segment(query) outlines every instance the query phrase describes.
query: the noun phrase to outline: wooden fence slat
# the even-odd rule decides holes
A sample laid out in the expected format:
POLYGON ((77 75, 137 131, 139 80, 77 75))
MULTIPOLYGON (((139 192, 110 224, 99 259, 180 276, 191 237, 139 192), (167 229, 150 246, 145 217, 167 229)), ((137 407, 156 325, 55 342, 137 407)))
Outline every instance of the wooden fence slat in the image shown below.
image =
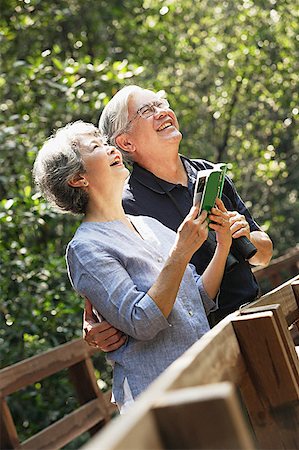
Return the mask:
POLYGON ((91 439, 88 443, 84 445, 84 450, 166 450, 166 448, 162 442, 155 418, 152 412, 149 408, 139 404, 135 409, 130 411, 126 414, 117 418, 111 422, 96 436, 91 439), (141 409, 137 407, 141 405, 141 409))
POLYGON ((8 450, 18 447, 19 441, 15 426, 9 409, 7 404, 4 398, 0 397, 0 448, 8 450))
MULTIPOLYGON (((239 313, 234 313, 225 318, 188 350, 185 354, 185 358, 189 360, 189 364, 182 368, 173 382, 169 383, 168 390, 202 385, 227 381, 234 383, 240 390, 243 400, 246 405, 260 448, 265 449, 271 449, 275 448, 276 441, 275 432, 277 430, 275 421, 269 411, 262 402, 258 392, 249 375, 232 322, 235 318, 239 317, 239 313)), ((171 367, 168 372, 171 373, 171 367)))
POLYGON ((269 265, 265 267, 257 267, 253 269, 254 274, 257 279, 263 286, 264 282, 273 287, 275 287, 283 283, 286 279, 294 276, 298 274, 299 268, 299 245, 298 245, 286 254, 282 256, 271 261, 269 265))
POLYGON ((278 407, 299 399, 299 389, 296 378, 277 325, 272 311, 257 313, 253 313, 249 315, 237 317, 233 320, 233 325, 243 353, 247 363, 247 367, 253 379, 260 390, 260 394, 271 407, 278 407))
POLYGON ((299 448, 298 417, 298 409, 299 389, 295 375, 277 325, 273 312, 269 312, 254 313, 250 315, 237 317, 232 321, 245 359, 247 364, 248 371, 253 382, 257 389, 261 402, 264 406, 265 411, 268 411, 275 425, 272 434, 273 444, 264 448, 278 449, 291 448, 299 448), (290 423, 296 424, 296 428, 290 427, 290 423))
POLYGON ((291 365, 297 384, 299 386, 299 361, 291 335, 291 333, 289 332, 287 323, 282 311, 281 305, 277 304, 272 304, 274 305, 269 305, 252 308, 242 311, 241 315, 251 314, 256 313, 270 311, 273 313, 275 320, 277 326, 281 337, 283 341, 284 347, 287 353, 288 359, 291 365))
POLYGON ((253 434, 249 430, 249 423, 245 418, 235 390, 231 383, 222 383, 193 388, 187 388, 166 393, 152 409, 158 425, 165 448, 179 450, 183 449, 228 450, 252 450, 256 448, 253 438, 253 434))
POLYGON ((239 313, 234 313, 224 319, 192 346, 186 353, 189 357, 189 364, 182 368, 175 381, 168 387, 171 389, 176 389, 195 386, 212 383, 218 383, 222 381, 229 381, 235 384, 240 384, 241 380, 247 376, 246 368, 241 358, 239 344, 236 338, 230 318, 235 316, 239 313))
POLYGON ((86 403, 97 397, 100 401, 101 413, 103 417, 103 421, 101 423, 97 423, 90 431, 91 435, 95 434, 98 431, 108 422, 109 418, 108 408, 104 397, 102 393, 98 387, 94 372, 94 368, 92 363, 89 358, 72 366, 68 369, 70 378, 74 386, 75 386, 79 401, 81 405, 86 403))
POLYGON ((248 309, 254 308, 258 306, 264 306, 274 304, 280 304, 284 315, 289 326, 290 325, 297 320, 299 320, 299 308, 296 297, 292 288, 292 284, 299 280, 297 275, 296 277, 280 286, 268 293, 262 296, 261 298, 254 302, 249 304, 245 309, 250 308, 248 309))
POLYGON ((74 364, 94 353, 94 350, 85 343, 82 339, 78 339, 42 353, 10 366, 1 370, 0 383, 0 390, 3 396, 8 395, 24 387, 34 383, 74 364))
MULTIPOLYGON (((48 427, 22 443, 18 448, 21 450, 58 450, 72 440, 91 428, 101 419, 102 407, 101 403, 98 398, 87 403, 68 415, 48 427)), ((105 418, 102 415, 102 420, 105 418)))

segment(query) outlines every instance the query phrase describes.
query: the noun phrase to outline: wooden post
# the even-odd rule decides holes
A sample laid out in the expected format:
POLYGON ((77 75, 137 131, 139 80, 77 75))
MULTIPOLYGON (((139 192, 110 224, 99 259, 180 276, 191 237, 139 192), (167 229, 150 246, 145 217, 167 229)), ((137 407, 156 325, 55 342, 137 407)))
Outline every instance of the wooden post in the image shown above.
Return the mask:
POLYGON ((10 411, 4 398, 1 395, 0 400, 0 440, 0 449, 4 449, 7 450, 16 448, 19 444, 19 441, 17 433, 10 411))
POLYGON ((99 431, 109 420, 108 406, 107 406, 105 398, 98 386, 97 383, 94 372, 94 368, 92 362, 90 358, 86 358, 86 359, 68 368, 69 374, 70 379, 75 387, 78 397, 80 404, 82 405, 92 400, 97 398, 101 399, 101 406, 102 410, 101 413, 103 414, 104 420, 98 423, 93 427, 89 431, 92 436, 99 431))
POLYGON ((187 388, 166 393, 152 410, 156 419, 158 428, 160 432, 162 441, 166 449, 178 449, 231 450, 252 450, 256 448, 249 422, 245 417, 235 389, 231 383, 220 383, 206 386, 187 388))
MULTIPOLYGON (((273 423, 272 432, 272 443, 270 449, 299 449, 299 408, 298 363, 294 354, 289 347, 290 340, 286 337, 285 325, 278 313, 271 311, 264 312, 258 312, 234 318, 232 321, 250 377, 258 393, 261 404, 265 410, 259 413, 269 417, 273 423)), ((257 416, 260 411, 256 411, 257 416)))

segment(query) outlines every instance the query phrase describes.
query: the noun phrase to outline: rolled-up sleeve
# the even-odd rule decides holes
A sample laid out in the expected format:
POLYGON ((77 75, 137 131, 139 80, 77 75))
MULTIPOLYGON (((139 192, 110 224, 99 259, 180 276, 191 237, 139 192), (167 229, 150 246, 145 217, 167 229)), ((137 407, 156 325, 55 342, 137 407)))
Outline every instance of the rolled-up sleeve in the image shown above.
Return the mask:
POLYGON ((210 298, 205 289, 204 284, 203 286, 202 276, 201 276, 197 274, 195 266, 193 264, 189 264, 189 265, 192 270, 193 276, 195 280, 198 289, 201 297, 206 314, 208 315, 212 312, 218 309, 218 302, 219 292, 218 292, 216 297, 214 300, 210 298))
POLYGON ((75 289, 83 296, 87 297, 102 316, 114 326, 130 336, 139 340, 149 340, 153 338, 162 330, 171 326, 151 297, 145 292, 138 290, 125 267, 121 263, 118 259, 112 256, 98 251, 90 244, 83 243, 73 247, 69 247, 67 253, 67 262, 70 279, 75 289))

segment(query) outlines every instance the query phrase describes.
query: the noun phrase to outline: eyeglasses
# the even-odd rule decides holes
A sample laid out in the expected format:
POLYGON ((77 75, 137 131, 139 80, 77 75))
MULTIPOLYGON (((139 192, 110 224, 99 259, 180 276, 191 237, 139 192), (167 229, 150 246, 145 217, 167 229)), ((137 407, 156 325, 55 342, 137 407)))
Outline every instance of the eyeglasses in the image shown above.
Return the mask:
POLYGON ((147 119, 154 115, 157 111, 159 109, 163 110, 168 109, 170 108, 169 102, 165 99, 159 99, 140 107, 129 122, 128 121, 127 127, 135 120, 137 116, 147 119))

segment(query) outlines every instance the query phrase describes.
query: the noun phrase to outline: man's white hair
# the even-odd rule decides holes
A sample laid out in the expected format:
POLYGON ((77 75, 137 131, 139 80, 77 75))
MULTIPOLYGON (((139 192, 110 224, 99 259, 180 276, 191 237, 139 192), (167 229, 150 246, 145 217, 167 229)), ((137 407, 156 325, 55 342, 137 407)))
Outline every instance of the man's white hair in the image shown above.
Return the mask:
POLYGON ((136 85, 131 85, 123 88, 116 93, 108 103, 105 107, 100 117, 99 122, 99 129, 101 134, 106 137, 108 142, 112 145, 117 147, 116 141, 116 137, 126 130, 128 122, 128 104, 131 97, 135 94, 144 91, 144 89, 136 85))

